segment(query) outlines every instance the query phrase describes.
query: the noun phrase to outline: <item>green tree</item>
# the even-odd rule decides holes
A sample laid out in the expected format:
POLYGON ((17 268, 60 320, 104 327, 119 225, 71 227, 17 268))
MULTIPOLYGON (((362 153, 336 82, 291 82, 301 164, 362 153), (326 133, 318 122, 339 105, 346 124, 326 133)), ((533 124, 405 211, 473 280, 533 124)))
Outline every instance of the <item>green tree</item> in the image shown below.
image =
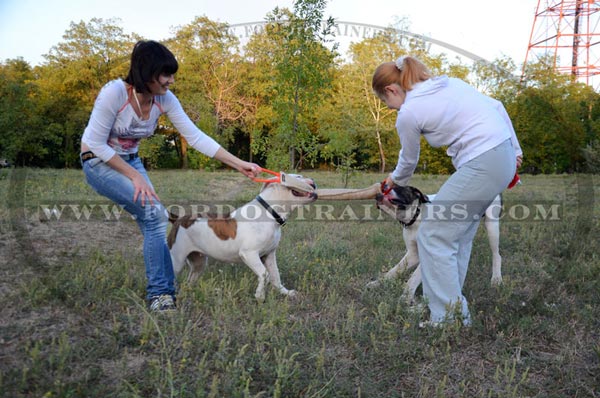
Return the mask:
POLYGON ((63 36, 64 41, 53 47, 45 57, 46 62, 36 70, 39 76, 37 83, 39 88, 38 105, 45 126, 39 133, 46 135, 60 134, 61 138, 61 150, 56 153, 56 166, 73 167, 76 163, 79 151, 79 141, 88 120, 95 99, 101 87, 109 81, 118 77, 124 77, 128 69, 131 50, 137 38, 124 33, 115 20, 105 20, 94 18, 88 23, 71 23, 70 27, 63 36))
POLYGON ((43 79, 49 79, 51 84, 55 84, 59 80, 61 88, 76 100, 90 106, 94 101, 101 87, 107 82, 118 77, 125 77, 128 71, 130 54, 134 44, 140 37, 136 35, 125 34, 118 19, 91 18, 90 22, 71 22, 70 26, 63 36, 64 41, 52 47, 49 52, 44 56, 46 60, 43 79))
POLYGON ((585 160, 582 151, 593 134, 595 124, 590 119, 590 107, 597 96, 590 87, 579 83, 572 83, 569 76, 554 72, 549 60, 543 60, 528 67, 522 90, 513 101, 507 105, 524 151, 524 170, 535 173, 555 173, 581 171, 585 160))
POLYGON ((35 83, 35 75, 30 65, 21 58, 0 63, 0 157, 8 159, 15 164, 23 166, 28 165, 44 166, 51 149, 59 138, 56 134, 42 134, 44 124, 35 99, 38 95, 38 90, 35 83))
POLYGON ((378 167, 381 172, 385 171, 387 156, 393 152, 397 153, 398 144, 394 125, 397 111, 389 110, 386 105, 375 96, 372 90, 372 76, 375 69, 380 63, 392 60, 406 53, 406 50, 400 47, 394 30, 391 29, 372 38, 368 38, 349 46, 348 61, 341 65, 337 85, 338 89, 334 98, 334 107, 340 116, 340 122, 337 130, 343 134, 353 137, 352 145, 339 145, 340 138, 336 137, 334 131, 330 136, 331 143, 328 147, 329 156, 339 157, 342 162, 350 153, 354 153, 360 164, 367 168, 378 167))
POLYGON ((274 69, 272 106, 277 118, 272 136, 271 164, 284 165, 284 153, 288 154, 288 165, 293 169, 301 167, 305 161, 312 162, 318 158, 319 140, 315 118, 316 111, 323 103, 332 83, 335 54, 335 45, 332 50, 326 46, 332 39, 334 22, 332 18, 323 21, 323 14, 326 4, 326 0, 295 0, 293 14, 277 8, 267 16, 267 35, 280 46, 274 47, 273 58, 274 69))
POLYGON ((273 83, 273 77, 276 73, 275 69, 274 54, 279 51, 282 43, 278 43, 270 32, 272 25, 267 25, 264 30, 254 34, 244 48, 243 54, 244 58, 240 67, 243 71, 244 84, 242 88, 245 96, 254 99, 255 110, 245 115, 244 124, 248 130, 252 154, 263 164, 268 162, 267 154, 271 154, 271 161, 273 161, 274 146, 270 138, 272 132, 278 121, 278 116, 273 106, 273 99, 277 94, 278 87, 273 83))
MULTIPOLYGON (((189 24, 179 28, 170 44, 178 59, 182 60, 177 77, 177 83, 172 90, 177 94, 190 117, 204 131, 212 135, 224 145, 233 143, 237 132, 242 131, 241 126, 247 115, 255 110, 256 104, 254 99, 243 94, 242 60, 238 50, 239 40, 230 33, 226 24, 212 21, 205 17, 197 17, 189 24)), ((183 165, 186 166, 186 144, 183 138, 178 138, 183 165)), ((234 147, 231 151, 239 155, 239 151, 234 147)))
POLYGON ((516 67, 513 60, 508 57, 504 57, 493 61, 492 63, 476 62, 471 66, 470 83, 481 92, 491 96, 499 100, 507 100, 514 97, 519 88, 519 78, 514 73, 516 67))

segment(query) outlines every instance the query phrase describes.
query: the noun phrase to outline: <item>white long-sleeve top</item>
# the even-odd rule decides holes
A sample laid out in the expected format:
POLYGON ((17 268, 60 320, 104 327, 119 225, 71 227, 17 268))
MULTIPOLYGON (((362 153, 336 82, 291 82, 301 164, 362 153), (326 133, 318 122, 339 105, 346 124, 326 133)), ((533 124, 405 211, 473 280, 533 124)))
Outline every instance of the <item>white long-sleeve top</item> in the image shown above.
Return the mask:
POLYGON ((161 114, 166 114, 180 134, 184 136, 190 145, 209 157, 213 157, 221 146, 213 139, 200 130, 190 119, 183 109, 179 101, 170 90, 165 95, 155 96, 148 120, 142 120, 135 112, 129 99, 127 86, 123 80, 117 79, 106 84, 102 89, 97 97, 87 126, 82 137, 82 141, 97 157, 106 162, 116 154, 123 155, 137 153, 140 139, 153 135, 161 114))
POLYGON ((477 91, 476 89, 459 79, 440 76, 415 84, 412 90, 407 92, 406 98, 397 115, 396 128, 400 138, 401 148, 397 165, 392 174, 393 181, 400 185, 406 185, 413 174, 419 159, 421 134, 433 148, 447 146, 447 153, 452 159, 453 166, 457 169, 467 162, 511 138, 516 157, 523 154, 509 117, 502 103, 477 91))

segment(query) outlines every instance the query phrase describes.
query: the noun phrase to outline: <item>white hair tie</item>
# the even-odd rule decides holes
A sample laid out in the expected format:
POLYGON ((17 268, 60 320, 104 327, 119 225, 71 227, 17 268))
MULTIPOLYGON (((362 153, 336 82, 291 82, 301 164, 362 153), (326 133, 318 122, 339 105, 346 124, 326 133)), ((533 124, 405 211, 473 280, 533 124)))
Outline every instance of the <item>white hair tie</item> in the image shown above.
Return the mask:
POLYGON ((407 57, 403 56, 400 56, 395 62, 395 64, 398 70, 402 71, 403 70, 403 66, 405 58, 407 57))

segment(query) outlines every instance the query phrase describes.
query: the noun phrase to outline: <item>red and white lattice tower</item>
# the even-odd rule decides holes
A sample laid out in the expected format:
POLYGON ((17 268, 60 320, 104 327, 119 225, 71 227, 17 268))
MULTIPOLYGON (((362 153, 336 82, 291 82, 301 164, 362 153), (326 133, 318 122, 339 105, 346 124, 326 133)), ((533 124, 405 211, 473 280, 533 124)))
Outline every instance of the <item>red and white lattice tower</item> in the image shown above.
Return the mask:
POLYGON ((534 63, 542 56, 549 56, 553 60, 556 71, 570 74, 573 81, 578 81, 592 85, 592 78, 600 73, 600 1, 583 0, 561 1, 539 0, 536 10, 528 47, 523 67, 523 74, 528 63, 534 63))

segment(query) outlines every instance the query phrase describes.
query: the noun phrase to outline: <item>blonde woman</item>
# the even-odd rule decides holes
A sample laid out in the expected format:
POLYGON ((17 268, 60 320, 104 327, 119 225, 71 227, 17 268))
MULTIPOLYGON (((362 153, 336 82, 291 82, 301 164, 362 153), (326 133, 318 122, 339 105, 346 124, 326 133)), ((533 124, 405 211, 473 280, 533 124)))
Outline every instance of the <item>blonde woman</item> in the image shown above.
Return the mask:
POLYGON ((419 158, 421 135, 434 147, 446 147, 456 170, 442 186, 425 213, 418 234, 417 241, 422 273, 423 289, 430 311, 429 324, 437 326, 460 317, 464 325, 471 325, 468 303, 462 292, 471 252, 472 243, 480 218, 495 197, 509 185, 522 161, 522 152, 510 120, 502 104, 498 101, 482 94, 461 80, 444 76, 434 77, 421 61, 412 56, 403 56, 392 62, 387 62, 378 66, 373 75, 372 86, 374 92, 389 108, 398 110, 396 126, 401 145, 398 162, 395 169, 387 179, 388 184, 407 185, 416 168, 419 158))

